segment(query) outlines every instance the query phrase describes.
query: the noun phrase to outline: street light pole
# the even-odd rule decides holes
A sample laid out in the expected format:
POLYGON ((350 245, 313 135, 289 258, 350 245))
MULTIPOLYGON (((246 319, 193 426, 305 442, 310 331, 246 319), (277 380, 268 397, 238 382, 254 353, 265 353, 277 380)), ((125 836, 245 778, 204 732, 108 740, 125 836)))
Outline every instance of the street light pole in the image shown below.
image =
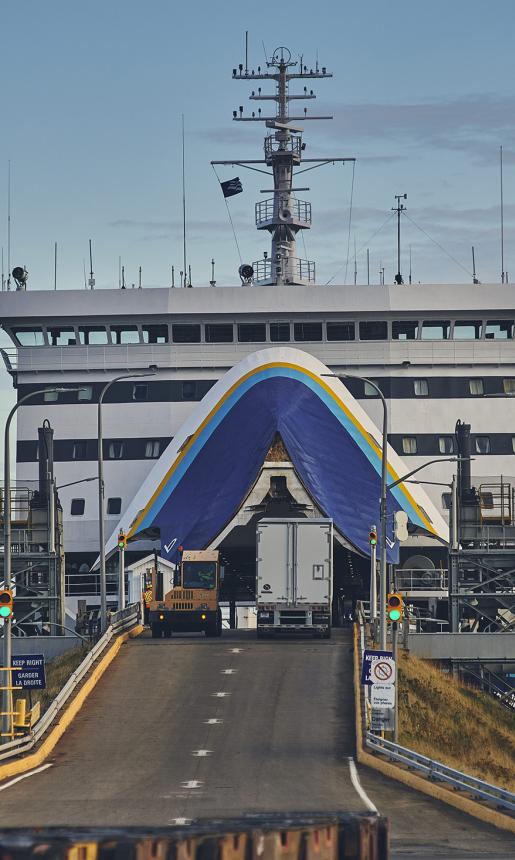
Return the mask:
MULTIPOLYGON (((65 392, 83 390, 78 388, 53 387, 31 392, 18 400, 11 410, 6 420, 4 438, 4 483, 3 502, 4 524, 4 589, 11 589, 12 584, 11 545, 11 492, 10 469, 10 430, 12 420, 17 410, 28 400, 46 393, 65 392)), ((4 673, 7 677, 4 686, 8 687, 12 686, 10 669, 12 660, 12 618, 4 619, 2 658, 4 673)), ((4 688, 2 700, 2 740, 8 739, 8 734, 10 730, 10 715, 12 711, 12 691, 4 688)))
POLYGON ((98 403, 97 420, 98 466, 98 498, 99 520, 99 560, 100 582, 100 633, 104 633, 107 627, 107 598, 106 575, 105 540, 105 524, 104 520, 105 498, 104 475, 103 443, 102 408, 104 397, 111 386, 122 380, 151 376, 155 375, 156 369, 149 372, 124 374, 112 379, 104 385, 100 394, 98 403))

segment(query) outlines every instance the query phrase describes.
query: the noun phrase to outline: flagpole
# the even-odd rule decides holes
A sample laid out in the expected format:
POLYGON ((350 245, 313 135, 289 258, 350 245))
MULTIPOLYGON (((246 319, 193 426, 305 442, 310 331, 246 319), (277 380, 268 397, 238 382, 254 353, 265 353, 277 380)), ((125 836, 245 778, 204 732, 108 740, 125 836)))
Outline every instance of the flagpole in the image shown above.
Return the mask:
POLYGON ((186 206, 185 183, 185 143, 184 120, 184 114, 182 114, 182 193, 183 215, 183 264, 184 278, 186 281, 186 274, 187 270, 186 265, 186 206))

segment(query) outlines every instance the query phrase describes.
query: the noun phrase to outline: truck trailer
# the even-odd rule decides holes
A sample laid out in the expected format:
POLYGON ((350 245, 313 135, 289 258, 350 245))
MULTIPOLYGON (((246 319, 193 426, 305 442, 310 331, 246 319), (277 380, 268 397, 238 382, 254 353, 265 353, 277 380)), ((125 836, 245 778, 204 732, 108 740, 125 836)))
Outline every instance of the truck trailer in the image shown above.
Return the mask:
POLYGON ((258 523, 256 536, 257 560, 256 598, 257 604, 257 638, 281 634, 306 633, 328 639, 331 634, 332 572, 333 558, 333 524, 331 519, 263 519, 258 523))

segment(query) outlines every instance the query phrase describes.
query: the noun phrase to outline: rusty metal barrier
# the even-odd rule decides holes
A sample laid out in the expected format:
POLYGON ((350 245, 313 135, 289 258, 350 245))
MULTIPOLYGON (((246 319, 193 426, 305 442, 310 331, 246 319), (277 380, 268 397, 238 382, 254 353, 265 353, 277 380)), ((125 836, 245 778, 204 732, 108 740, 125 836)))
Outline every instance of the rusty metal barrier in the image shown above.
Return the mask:
POLYGON ((389 860, 388 820, 383 817, 366 813, 329 813, 298 815, 252 815, 236 820, 193 821, 190 825, 167 828, 130 828, 116 829, 100 828, 68 829, 64 828, 0 830, 0 860, 389 860))

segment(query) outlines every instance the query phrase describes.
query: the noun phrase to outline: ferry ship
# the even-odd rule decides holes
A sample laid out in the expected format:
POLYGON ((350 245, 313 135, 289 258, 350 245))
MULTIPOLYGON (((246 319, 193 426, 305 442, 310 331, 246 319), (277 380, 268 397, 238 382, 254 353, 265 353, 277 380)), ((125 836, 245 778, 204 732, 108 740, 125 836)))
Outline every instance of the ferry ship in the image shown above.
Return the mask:
MULTIPOLYGON (((510 284, 403 284, 399 273, 395 285, 317 285, 315 264, 297 257, 296 237, 311 226, 311 205, 297 197, 293 178, 309 160, 311 167, 336 159, 304 159, 303 122, 312 118, 307 111, 290 115, 290 101, 315 98, 311 86, 329 75, 325 67, 312 69, 293 61, 288 50, 279 47, 264 69, 233 68, 233 78, 252 87, 250 99, 276 102, 273 114, 234 112, 233 120, 266 123, 263 158, 250 162, 224 162, 242 167, 260 164, 272 175, 271 198, 256 205, 256 227, 271 236, 271 254, 239 270, 241 284, 191 288, 184 270, 181 287, 91 289, 32 289, 21 269, 17 287, 0 294, 0 321, 14 347, 1 351, 18 398, 34 394, 18 412, 16 462, 17 487, 36 487, 38 472, 37 430, 47 418, 55 432, 54 466, 63 512, 66 559, 66 591, 72 609, 80 596, 98 603, 98 577, 90 570, 98 554, 97 403, 104 384, 119 374, 128 376, 108 390, 103 411, 106 534, 111 533, 153 466, 196 405, 219 379, 243 357, 271 345, 292 345, 320 359, 334 375, 367 377, 379 385, 388 405, 390 444, 410 468, 440 458, 419 476, 434 505, 446 516, 450 501, 450 484, 455 465, 448 460, 457 454, 455 428, 458 419, 472 425, 473 478, 486 484, 492 476, 515 474, 515 428, 511 398, 515 391, 515 297, 510 284), (274 92, 261 92, 262 83, 276 87, 274 92), (54 385, 63 391, 42 393, 54 385)), ((447 567, 446 547, 414 535, 402 547, 401 564, 416 568, 420 555, 438 570, 447 567)), ((373 386, 362 379, 344 378, 345 384, 378 428, 382 421, 382 405, 373 386)), ((235 568, 251 568, 256 558, 253 545, 225 551, 235 568)), ((127 546, 127 563, 142 557, 155 545, 146 539, 127 546)), ((362 562, 349 551, 342 561, 350 577, 362 562)), ((239 180, 232 180, 222 188, 226 194, 239 192, 239 180)))

